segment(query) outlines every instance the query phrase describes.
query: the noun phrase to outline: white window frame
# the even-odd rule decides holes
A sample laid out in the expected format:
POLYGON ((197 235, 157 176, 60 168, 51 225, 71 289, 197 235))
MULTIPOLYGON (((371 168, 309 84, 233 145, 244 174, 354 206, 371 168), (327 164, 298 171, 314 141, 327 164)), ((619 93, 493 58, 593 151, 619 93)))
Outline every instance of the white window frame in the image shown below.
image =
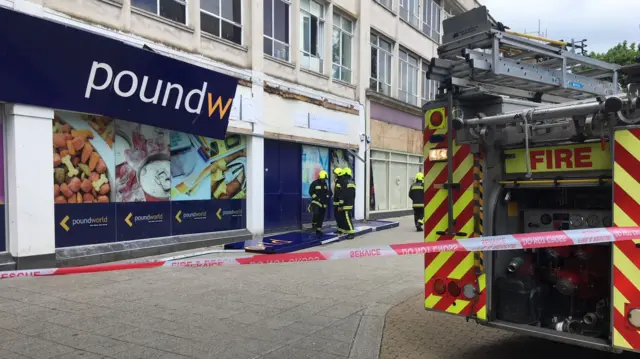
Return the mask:
MULTIPOLYGON (((301 56, 300 63, 301 67, 320 73, 323 73, 324 69, 324 56, 325 33, 325 20, 327 7, 326 4, 316 0, 308 0, 310 7, 309 11, 308 11, 300 6, 300 21, 301 25, 300 42, 300 50, 301 56), (318 37, 317 42, 318 54, 314 55, 309 52, 305 51, 304 46, 304 24, 303 17, 317 17, 318 23, 318 27, 317 31, 318 37), (320 18, 310 12, 314 3, 317 4, 321 8, 320 18), (319 63, 317 69, 312 66, 313 59, 317 59, 319 63), (305 57, 309 57, 309 67, 305 63, 305 57)), ((310 46, 311 44, 311 38, 308 39, 310 46)), ((309 32, 309 36, 311 36, 311 29, 309 32)), ((302 0, 299 2, 302 6, 302 0)), ((309 26, 311 26, 311 22, 309 22, 309 26)))
POLYGON ((421 23, 421 9, 420 2, 424 0, 400 0, 400 17, 408 23, 414 27, 419 28, 421 23))
MULTIPOLYGON (((393 51, 394 46, 393 42, 386 39, 375 33, 371 33, 369 38, 374 37, 376 38, 376 43, 370 43, 372 49, 376 49, 378 53, 377 57, 378 63, 382 53, 385 57, 385 71, 387 75, 387 79, 383 79, 377 78, 372 77, 372 73, 370 73, 370 83, 369 88, 371 88, 371 81, 376 81, 376 87, 371 89, 386 95, 391 96, 392 82, 392 78, 391 74, 392 68, 392 63, 393 53, 386 50, 380 47, 380 42, 382 41, 390 45, 391 51, 393 51), (387 87, 389 92, 381 91, 381 83, 387 87), (387 58, 389 59, 388 63, 389 65, 387 69, 387 58)), ((378 78, 380 75, 380 69, 378 69, 378 78)))
POLYGON ((334 20, 336 16, 340 18, 341 23, 338 27, 334 21, 332 34, 332 77, 333 79, 347 83, 352 83, 353 75, 353 42, 355 26, 355 21, 338 11, 334 11, 333 16, 334 20), (350 64, 348 67, 342 64, 343 60, 343 34, 347 35, 351 44, 349 48, 351 53, 349 55, 350 59, 350 64), (339 52, 338 57, 340 64, 333 61, 335 55, 333 47, 333 31, 338 31, 340 35, 339 38, 339 52), (346 31, 342 26, 343 19, 345 19, 351 23, 351 32, 346 31), (346 69, 349 73, 349 79, 345 81, 343 74, 346 69), (338 75, 336 78, 333 67, 338 67, 339 71, 338 75))
POLYGON ((423 8, 421 12, 422 22, 422 32, 433 40, 439 43, 441 42, 441 34, 442 12, 442 7, 433 0, 423 0, 423 8))
POLYGON ((375 0, 375 2, 376 2, 382 6, 390 10, 393 8, 393 0, 375 0))
POLYGON ((189 2, 186 0, 156 0, 156 11, 152 12, 142 8, 133 5, 133 0, 131 6, 136 9, 139 10, 154 14, 157 16, 172 22, 189 26, 189 2), (171 1, 179 4, 184 5, 185 9, 185 21, 186 22, 182 23, 160 15, 160 5, 161 1, 171 1))
MULTIPOLYGON (((403 210, 412 208, 411 200, 408 198, 408 189, 406 195, 407 207, 403 208, 395 208, 391 209, 392 187, 390 181, 391 163, 406 164, 406 172, 408 183, 406 188, 409 189, 415 180, 415 173, 410 172, 410 165, 417 165, 420 172, 424 172, 424 164, 423 157, 418 154, 409 153, 385 150, 381 149, 372 149, 371 151, 376 153, 385 154, 384 158, 374 157, 374 153, 372 153, 371 160, 371 168, 374 168, 373 163, 376 162, 385 164, 386 172, 385 181, 386 179, 387 195, 387 209, 375 209, 370 212, 385 212, 403 210), (397 155, 405 155, 406 159, 403 161, 396 159, 391 159, 392 154, 397 155), (410 160, 413 156, 418 161, 414 162, 410 160)), ((374 188, 377 186, 375 180, 375 172, 374 175, 374 188)), ((379 200, 376 197, 376 207, 379 200)))
MULTIPOLYGON (((224 18, 222 14, 222 3, 221 5, 222 0, 217 0, 220 11, 220 15, 214 14, 206 10, 202 9, 202 5, 200 8, 200 14, 204 13, 206 15, 211 17, 216 18, 220 21, 219 36, 206 32, 201 29, 202 32, 208 35, 216 37, 226 41, 230 41, 231 42, 242 46, 244 42, 244 30, 243 26, 244 18, 244 13, 243 8, 244 7, 240 6, 240 23, 237 23, 231 20, 224 18), (230 40, 222 38, 222 22, 228 23, 232 25, 240 27, 240 40, 241 40, 240 44, 234 42, 230 40)), ((235 1, 243 1, 241 0, 232 0, 235 1)))
POLYGON ((422 61, 421 76, 421 94, 422 104, 431 101, 435 100, 435 96, 436 96, 439 85, 437 81, 431 80, 426 78, 429 62, 423 59, 422 61))
POLYGON ((265 1, 271 1, 272 5, 271 10, 272 8, 271 16, 272 20, 271 24, 272 28, 271 30, 272 36, 268 36, 265 34, 263 34, 263 39, 266 39, 272 42, 273 55, 264 53, 264 49, 263 51, 264 55, 271 57, 288 62, 292 61, 291 60, 291 43, 292 38, 291 33, 291 9, 292 5, 290 0, 264 0, 265 1), (279 40, 275 39, 274 35, 275 31, 274 25, 275 21, 274 10, 275 6, 273 5, 278 1, 279 1, 287 5, 288 16, 289 26, 288 25, 289 30, 288 39, 289 43, 285 43, 279 40), (277 43, 283 45, 287 48, 287 58, 283 59, 282 57, 276 56, 275 51, 275 44, 277 43))
POLYGON ((404 49, 399 49, 398 75, 398 99, 415 106, 419 106, 420 90, 418 84, 420 73, 420 58, 416 55, 404 49), (415 80, 413 89, 411 85, 411 79, 415 80), (403 74, 403 68, 406 68, 406 72, 403 74), (409 60, 414 60, 416 64, 414 64, 409 60))

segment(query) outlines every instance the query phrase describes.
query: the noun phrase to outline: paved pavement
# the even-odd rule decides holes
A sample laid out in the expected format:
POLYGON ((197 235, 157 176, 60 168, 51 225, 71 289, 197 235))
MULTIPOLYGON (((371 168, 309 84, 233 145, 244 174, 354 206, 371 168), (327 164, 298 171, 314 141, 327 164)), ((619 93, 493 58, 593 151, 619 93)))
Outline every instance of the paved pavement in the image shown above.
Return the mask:
POLYGON ((423 309, 423 294, 421 293, 396 306, 387 313, 379 359, 461 359, 465 358, 476 359, 515 359, 566 358, 575 357, 583 359, 637 359, 639 355, 627 353, 619 355, 544 340, 477 325, 462 318, 439 313, 429 312, 423 309))
MULTIPOLYGON (((394 306, 422 291, 422 257, 415 256, 308 263, 209 268, 166 268, 38 278, 22 278, 0 281, 0 359, 20 358, 151 358, 282 359, 375 358, 379 353, 385 313, 394 306)), ((411 217, 404 217, 399 228, 372 233, 354 240, 331 244, 328 248, 336 248, 420 241, 422 236, 414 230, 411 217)))

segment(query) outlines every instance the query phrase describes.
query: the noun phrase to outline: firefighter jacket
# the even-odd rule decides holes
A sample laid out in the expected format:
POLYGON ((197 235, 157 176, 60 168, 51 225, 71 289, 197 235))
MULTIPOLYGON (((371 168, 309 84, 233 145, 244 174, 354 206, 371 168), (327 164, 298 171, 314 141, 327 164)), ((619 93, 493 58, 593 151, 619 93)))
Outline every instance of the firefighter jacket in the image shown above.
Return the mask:
POLYGON ((347 177, 344 183, 344 187, 342 190, 341 197, 342 205, 343 209, 348 210, 352 210, 355 202, 356 192, 356 186, 353 180, 349 177, 347 177))
POLYGON ((346 186, 346 176, 339 176, 335 183, 333 194, 333 203, 334 207, 341 207, 343 204, 343 193, 346 186))
POLYGON ((312 199, 311 203, 320 207, 326 208, 327 206, 329 196, 328 187, 326 180, 322 179, 316 179, 310 184, 309 191, 309 195, 312 199))
POLYGON ((424 185, 422 181, 415 181, 412 185, 409 192, 409 196, 410 198, 413 202, 413 207, 424 207, 424 185))

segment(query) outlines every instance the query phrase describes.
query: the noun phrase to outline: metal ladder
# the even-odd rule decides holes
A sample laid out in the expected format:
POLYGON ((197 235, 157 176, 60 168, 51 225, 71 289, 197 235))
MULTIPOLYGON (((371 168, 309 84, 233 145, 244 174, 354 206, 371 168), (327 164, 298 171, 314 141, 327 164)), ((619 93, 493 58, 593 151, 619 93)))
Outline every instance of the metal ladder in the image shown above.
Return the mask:
POLYGON ((439 57, 431 59, 426 78, 444 83, 449 83, 465 91, 481 91, 542 102, 559 103, 615 94, 621 91, 617 83, 619 66, 587 57, 567 49, 572 45, 562 41, 546 40, 538 37, 515 33, 505 29, 503 25, 492 19, 486 7, 482 6, 444 21, 443 43, 438 49, 439 57))

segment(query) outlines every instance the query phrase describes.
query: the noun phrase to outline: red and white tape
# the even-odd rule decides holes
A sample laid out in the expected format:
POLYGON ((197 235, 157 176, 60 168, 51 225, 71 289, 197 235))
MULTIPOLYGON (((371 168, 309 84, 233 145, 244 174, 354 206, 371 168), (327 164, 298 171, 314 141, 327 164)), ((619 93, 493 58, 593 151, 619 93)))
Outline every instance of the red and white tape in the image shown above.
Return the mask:
POLYGON ((159 261, 93 265, 89 266, 10 271, 0 272, 0 279, 35 276, 46 276, 89 273, 120 270, 156 268, 161 267, 213 267, 235 265, 283 263, 322 261, 371 257, 379 257, 398 256, 457 251, 493 251, 541 248, 625 241, 640 239, 640 227, 614 227, 610 228, 602 228, 534 233, 479 237, 460 240, 445 240, 436 242, 397 244, 358 248, 265 255, 257 255, 238 257, 221 257, 186 260, 169 260, 159 261))

